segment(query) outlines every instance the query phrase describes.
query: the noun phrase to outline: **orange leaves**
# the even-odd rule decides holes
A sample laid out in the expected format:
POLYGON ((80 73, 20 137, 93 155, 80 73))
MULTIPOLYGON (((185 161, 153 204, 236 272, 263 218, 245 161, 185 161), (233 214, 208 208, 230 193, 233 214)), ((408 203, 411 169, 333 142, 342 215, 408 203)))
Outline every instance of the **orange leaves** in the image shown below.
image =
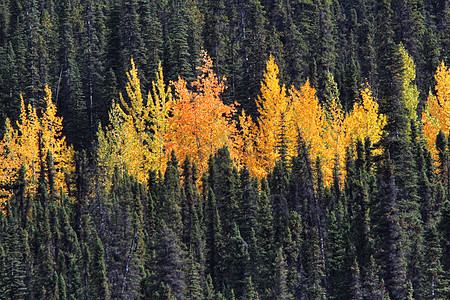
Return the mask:
POLYGON ((334 93, 325 107, 321 106, 314 90, 308 81, 298 90, 293 87, 287 92, 285 86, 280 84, 278 77, 279 70, 272 56, 268 61, 261 86, 261 94, 256 99, 259 116, 256 122, 243 111, 239 118, 239 131, 233 118, 236 105, 226 105, 221 101, 221 96, 225 89, 225 78, 219 79, 214 72, 211 60, 204 51, 201 58, 203 65, 198 69, 202 72, 195 81, 190 84, 181 78, 172 83, 175 94, 173 100, 170 89, 165 89, 161 66, 158 71, 157 82, 153 84, 153 92, 149 93, 147 101, 143 100, 136 68, 132 62, 132 69, 128 74, 129 82, 127 86, 128 102, 121 97, 121 104, 114 104, 110 114, 111 125, 105 133, 100 127, 98 135, 99 143, 98 155, 100 163, 112 172, 114 165, 126 168, 141 181, 145 181, 149 170, 163 170, 168 155, 173 149, 182 161, 188 156, 195 161, 201 173, 206 171, 209 156, 223 146, 228 146, 232 157, 240 166, 246 165, 252 175, 261 178, 271 171, 277 160, 281 159, 288 163, 291 157, 296 155, 299 136, 306 142, 313 160, 321 158, 324 169, 325 180, 330 182, 335 161, 343 170, 345 159, 346 148, 358 139, 363 139, 368 136, 376 143, 379 139, 386 119, 378 113, 378 106, 368 87, 361 91, 363 102, 355 104, 353 111, 348 114, 344 113, 339 102, 338 93, 334 93))
POLYGON ((427 140, 428 147, 435 156, 436 158, 437 152, 435 144, 436 137, 440 130, 447 136, 450 129, 450 71, 443 62, 437 69, 435 77, 437 83, 435 87, 436 95, 433 95, 430 91, 428 98, 426 107, 424 112, 422 112, 423 133, 427 140))
POLYGON ((196 162, 202 172, 206 170, 209 155, 213 153, 218 149, 226 145, 230 150, 232 157, 236 157, 232 141, 232 137, 236 131, 235 123, 231 119, 232 115, 235 111, 234 105, 229 106, 224 104, 221 100, 221 95, 225 89, 224 78, 221 81, 212 70, 212 61, 204 51, 202 55, 203 66, 198 69, 203 72, 192 84, 194 91, 188 90, 186 81, 180 78, 178 81, 173 83, 176 99, 171 110, 171 116, 168 120, 170 129, 167 134, 166 150, 170 151, 174 149, 182 161, 187 155, 196 162))
POLYGON ((64 171, 72 172, 73 166, 73 152, 72 148, 67 146, 65 140, 61 133, 62 129, 62 118, 56 116, 57 109, 52 100, 52 92, 47 86, 45 90, 46 94, 45 101, 46 107, 40 118, 35 109, 30 104, 26 110, 23 98, 21 100, 21 111, 19 120, 17 122, 17 130, 12 127, 9 120, 6 121, 5 129, 6 133, 3 139, 0 143, 1 161, 0 176, 0 181, 3 185, 11 182, 13 173, 15 174, 23 164, 26 169, 26 178, 30 183, 29 187, 32 192, 36 191, 37 183, 37 178, 40 172, 40 160, 45 161, 48 152, 52 152, 55 169, 55 176, 56 188, 61 188, 64 184, 64 171), (43 148, 39 151, 39 142, 43 148))
POLYGON ((251 117, 246 115, 244 109, 239 117, 240 131, 234 138, 235 144, 235 148, 238 149, 238 160, 241 164, 246 165, 250 173, 254 176, 261 178, 266 175, 266 171, 260 163, 259 158, 261 154, 257 152, 258 150, 258 146, 262 143, 260 139, 261 138, 257 124, 254 123, 251 117))

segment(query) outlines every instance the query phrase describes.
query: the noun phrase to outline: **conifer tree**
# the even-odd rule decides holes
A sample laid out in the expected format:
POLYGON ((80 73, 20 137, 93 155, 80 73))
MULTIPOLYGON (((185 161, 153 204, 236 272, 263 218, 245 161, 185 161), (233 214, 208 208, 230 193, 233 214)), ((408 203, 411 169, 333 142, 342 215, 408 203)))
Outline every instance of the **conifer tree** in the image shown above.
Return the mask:
POLYGON ((63 117, 65 134, 69 137, 69 142, 74 145, 76 149, 86 148, 88 139, 88 128, 89 122, 87 116, 87 111, 86 100, 82 92, 82 87, 81 76, 79 66, 76 60, 76 46, 74 38, 76 34, 74 20, 74 9, 68 1, 60 1, 57 6, 59 27, 58 37, 59 41, 58 60, 61 70, 61 75, 56 94, 56 99, 63 117))
POLYGON ((427 298, 445 298, 449 296, 450 292, 448 279, 444 272, 439 258, 442 250, 439 241, 437 232, 435 226, 431 225, 426 229, 424 236, 424 247, 425 245, 424 254, 424 267, 422 281, 423 279, 424 296, 427 298))
POLYGON ((226 258, 226 281, 237 297, 240 298, 244 296, 244 292, 246 284, 246 271, 250 262, 249 250, 249 246, 248 242, 244 241, 236 224, 234 222, 233 227, 233 232, 227 244, 228 254, 226 258))
POLYGON ((91 296, 100 299, 110 299, 110 294, 108 280, 106 272, 105 255, 103 245, 99 237, 95 235, 94 243, 92 249, 92 259, 90 268, 91 292, 91 296))
MULTIPOLYGON (((154 269, 156 289, 152 294, 144 296, 152 298, 158 295, 163 295, 169 291, 172 296, 176 299, 183 299, 187 296, 186 291, 186 276, 185 271, 186 255, 182 248, 181 242, 176 233, 162 222, 155 235, 155 250, 156 252, 154 265, 154 269)), ((168 299, 172 299, 169 296, 168 299)))
POLYGON ((205 211, 206 229, 206 250, 207 248, 206 257, 206 272, 210 275, 215 289, 221 288, 223 283, 223 274, 224 268, 223 264, 224 254, 224 245, 222 225, 215 198, 214 192, 210 189, 209 189, 205 211))
POLYGON ((385 151, 383 165, 379 167, 378 174, 379 190, 379 218, 377 222, 381 242, 380 253, 382 265, 382 275, 391 299, 403 299, 406 295, 406 268, 404 260, 404 254, 401 245, 403 239, 400 224, 400 220, 397 201, 397 195, 398 191, 394 177, 392 164, 390 160, 389 151, 385 151))

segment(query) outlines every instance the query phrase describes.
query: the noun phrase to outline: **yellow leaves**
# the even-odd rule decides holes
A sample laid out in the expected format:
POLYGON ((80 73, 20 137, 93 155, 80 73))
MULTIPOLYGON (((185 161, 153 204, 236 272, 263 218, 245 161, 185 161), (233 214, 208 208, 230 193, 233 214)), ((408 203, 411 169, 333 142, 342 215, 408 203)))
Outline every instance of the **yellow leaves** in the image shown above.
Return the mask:
POLYGON ((372 143, 377 143, 381 138, 382 134, 382 130, 386 124, 386 117, 383 115, 378 113, 378 104, 373 97, 371 91, 368 86, 361 90, 362 103, 355 103, 352 110, 345 120, 344 125, 346 131, 346 135, 350 138, 352 142, 356 142, 358 140, 363 140, 367 137, 369 137, 372 143))
POLYGON ((64 171, 70 172, 73 171, 73 152, 72 148, 66 145, 65 139, 62 135, 62 118, 56 116, 57 109, 52 100, 52 94, 50 89, 46 86, 45 90, 46 94, 45 99, 46 106, 40 118, 35 109, 30 104, 27 109, 21 96, 21 110, 16 130, 11 125, 8 118, 5 125, 5 135, 0 143, 1 160, 0 177, 0 182, 4 184, 10 183, 13 174, 17 172, 23 164, 26 169, 26 178, 29 183, 29 188, 32 193, 36 191, 37 183, 37 177, 42 170, 40 170, 40 160, 46 161, 46 156, 49 151, 52 153, 55 167, 55 180, 56 188, 59 189, 64 186, 64 171), (43 148, 39 151, 39 142, 43 148), (40 156, 42 152, 42 159, 40 156))
POLYGON ((201 172, 206 171, 208 157, 223 146, 228 146, 232 157, 240 166, 246 165, 252 175, 261 178, 271 171, 277 160, 284 159, 286 163, 296 154, 299 136, 305 141, 309 149, 313 161, 320 157, 323 165, 325 180, 331 182, 333 169, 336 162, 344 170, 346 148, 359 139, 370 137, 373 142, 379 141, 383 127, 386 122, 385 117, 378 114, 378 106, 368 87, 361 91, 362 103, 356 103, 352 111, 347 114, 341 108, 336 87, 326 106, 321 106, 316 95, 316 91, 308 81, 298 90, 293 87, 287 92, 285 86, 280 84, 278 77, 279 70, 272 56, 268 61, 261 86, 261 93, 256 99, 259 116, 256 122, 243 111, 239 118, 239 131, 232 117, 235 112, 235 105, 226 105, 220 100, 225 87, 225 78, 219 79, 214 72, 211 59, 203 51, 201 73, 190 85, 182 78, 172 83, 175 93, 174 100, 169 89, 165 87, 161 66, 159 66, 156 83, 154 83, 146 101, 143 100, 137 70, 132 61, 132 69, 127 75, 129 80, 127 86, 128 102, 122 96, 120 105, 114 103, 110 113, 110 127, 105 132, 100 128, 98 134, 99 145, 98 154, 100 165, 112 172, 115 165, 125 168, 142 182, 146 180, 149 169, 163 170, 167 159, 167 154, 173 150, 182 161, 187 155, 195 162, 201 172))
POLYGON ((238 153, 238 160, 242 165, 246 165, 250 173, 254 176, 261 178, 266 175, 266 172, 259 162, 259 158, 260 154, 257 153, 257 146, 261 144, 258 127, 253 121, 251 117, 246 115, 244 109, 239 117, 240 130, 238 134, 234 137, 235 143, 235 148, 239 150, 238 153))
MULTIPOLYGON (((310 85, 309 79, 299 90, 292 86, 287 95, 285 86, 281 86, 277 77, 278 69, 272 56, 268 61, 261 88, 261 95, 256 100, 260 116, 257 125, 243 112, 239 119, 241 129, 237 143, 240 149, 239 158, 242 164, 246 164, 252 176, 263 177, 271 170, 280 156, 280 139, 283 138, 288 158, 296 154, 299 138, 303 139, 309 149, 312 161, 321 159, 325 181, 329 183, 332 181, 333 168, 337 162, 343 176, 345 176, 345 162, 346 148, 353 145, 358 139, 362 140, 366 137, 370 137, 371 141, 375 143, 379 141, 387 119, 378 113, 378 106, 368 86, 361 91, 362 103, 355 103, 352 111, 346 114, 342 109, 336 92, 331 92, 329 102, 324 106, 320 105, 315 89, 310 85)), ((330 77, 331 82, 335 81, 330 77)))
POLYGON ((259 137, 260 141, 257 154, 259 163, 265 172, 269 172, 274 166, 276 161, 280 155, 281 146, 287 147, 287 157, 294 155, 294 146, 293 144, 296 133, 293 123, 292 114, 293 113, 290 99, 287 97, 285 86, 280 86, 277 76, 279 72, 278 67, 275 63, 273 56, 272 55, 266 65, 266 70, 264 73, 264 78, 261 84, 261 93, 256 100, 259 114, 258 122, 259 126, 259 137))
POLYGON ((436 137, 440 130, 447 136, 450 129, 450 70, 445 65, 443 61, 440 66, 438 66, 435 77, 437 83, 435 87, 436 95, 433 95, 430 91, 424 112, 422 112, 423 133, 427 140, 428 147, 437 159, 437 152, 435 144, 436 137))
POLYGON ((409 120, 417 120, 417 113, 416 111, 418 103, 419 92, 416 85, 412 84, 416 77, 415 69, 415 65, 413 59, 409 55, 403 45, 400 45, 399 51, 400 51, 405 69, 403 73, 403 83, 402 96, 405 102, 409 112, 409 120))
POLYGON ((126 88, 128 98, 126 100, 120 93, 120 104, 114 102, 109 114, 110 126, 105 132, 100 126, 97 134, 99 143, 99 147, 97 151, 100 166, 104 168, 107 174, 112 175, 116 164, 123 172, 125 168, 141 182, 146 182, 150 170, 162 169, 166 161, 164 148, 166 131, 168 131, 168 124, 167 120, 172 103, 170 89, 165 87, 161 64, 159 64, 156 82, 152 82, 152 92, 148 92, 147 101, 144 100, 138 75, 138 71, 132 59, 131 62, 131 69, 127 74, 128 80, 126 88))
POLYGON ((153 154, 153 159, 156 169, 162 169, 165 165, 166 161, 165 156, 164 146, 166 142, 166 134, 170 129, 168 120, 170 111, 173 101, 170 87, 165 88, 163 73, 161 63, 159 63, 156 83, 152 82, 153 94, 153 98, 149 92, 149 100, 150 114, 152 119, 151 122, 150 129, 153 134, 152 142, 150 148, 153 149, 152 156, 153 154))

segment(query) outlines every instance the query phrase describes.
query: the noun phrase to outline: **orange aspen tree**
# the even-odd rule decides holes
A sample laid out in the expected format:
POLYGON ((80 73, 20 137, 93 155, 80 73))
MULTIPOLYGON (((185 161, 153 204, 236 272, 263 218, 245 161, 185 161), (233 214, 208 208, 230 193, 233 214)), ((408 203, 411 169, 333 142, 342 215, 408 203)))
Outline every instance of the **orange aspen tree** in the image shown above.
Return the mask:
POLYGON ((444 63, 443 61, 440 66, 438 66, 435 77, 437 83, 435 87, 436 95, 433 95, 430 91, 427 101, 425 109, 422 113, 423 133, 426 138, 428 147, 436 159, 437 157, 437 152, 435 143, 436 141, 436 137, 440 130, 441 130, 447 137, 450 129, 450 71, 444 63))
POLYGON ((280 86, 278 76, 279 70, 276 64, 273 56, 270 56, 264 72, 264 78, 261 84, 261 94, 256 99, 259 114, 258 123, 259 127, 258 150, 258 160, 261 167, 268 173, 274 167, 275 163, 280 156, 281 144, 286 147, 287 157, 292 157, 295 153, 295 139, 296 133, 292 116, 292 107, 290 99, 286 94, 286 89, 284 85, 280 86))
POLYGON ((259 138, 261 137, 258 133, 258 127, 253 121, 251 117, 246 115, 244 109, 239 117, 240 131, 235 137, 235 143, 238 150, 238 160, 241 165, 246 165, 251 175, 260 178, 264 177, 267 173, 261 166, 258 159, 259 155, 257 148, 260 143, 259 138))
POLYGON ((73 156, 73 152, 72 148, 66 145, 65 138, 62 134, 62 118, 56 116, 57 109, 52 100, 52 94, 50 89, 46 86, 45 90, 46 94, 45 101, 46 106, 40 118, 35 109, 30 104, 26 110, 23 98, 21 96, 21 111, 19 119, 17 122, 17 130, 12 127, 8 118, 6 121, 5 134, 0 144, 1 159, 0 176, 0 183, 7 184, 14 180, 13 176, 16 174, 22 165, 26 168, 26 179, 29 183, 28 187, 31 193, 35 193, 37 186, 37 178, 41 171, 40 159, 46 161, 48 153, 52 153, 55 170, 55 184, 57 189, 64 188, 64 172, 72 172, 74 168, 73 156), (39 142, 43 148, 39 151, 39 142), (42 157, 39 156, 41 151, 42 157))
POLYGON ((213 66, 211 58, 203 51, 201 56, 202 66, 197 68, 202 72, 192 84, 193 90, 188 89, 187 82, 183 79, 179 78, 177 82, 172 83, 175 89, 176 98, 172 106, 171 115, 168 121, 170 130, 167 134, 166 150, 169 154, 173 149, 182 162, 187 155, 196 163, 202 173, 207 169, 207 161, 210 155, 223 146, 228 146, 233 159, 237 159, 237 154, 233 142, 233 137, 236 133, 236 126, 234 121, 232 121, 232 116, 235 112, 235 105, 226 105, 221 101, 221 96, 225 88, 225 78, 219 79, 213 71, 213 66))

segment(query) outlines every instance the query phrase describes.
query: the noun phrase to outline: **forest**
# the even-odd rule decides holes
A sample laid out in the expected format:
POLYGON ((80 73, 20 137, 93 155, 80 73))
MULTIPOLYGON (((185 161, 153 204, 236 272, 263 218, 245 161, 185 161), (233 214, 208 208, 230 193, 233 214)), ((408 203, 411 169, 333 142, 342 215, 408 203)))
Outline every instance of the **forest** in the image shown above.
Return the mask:
POLYGON ((417 0, 0 0, 0 299, 203 299, 208 300, 305 299, 450 299, 450 67, 450 1, 417 0))

